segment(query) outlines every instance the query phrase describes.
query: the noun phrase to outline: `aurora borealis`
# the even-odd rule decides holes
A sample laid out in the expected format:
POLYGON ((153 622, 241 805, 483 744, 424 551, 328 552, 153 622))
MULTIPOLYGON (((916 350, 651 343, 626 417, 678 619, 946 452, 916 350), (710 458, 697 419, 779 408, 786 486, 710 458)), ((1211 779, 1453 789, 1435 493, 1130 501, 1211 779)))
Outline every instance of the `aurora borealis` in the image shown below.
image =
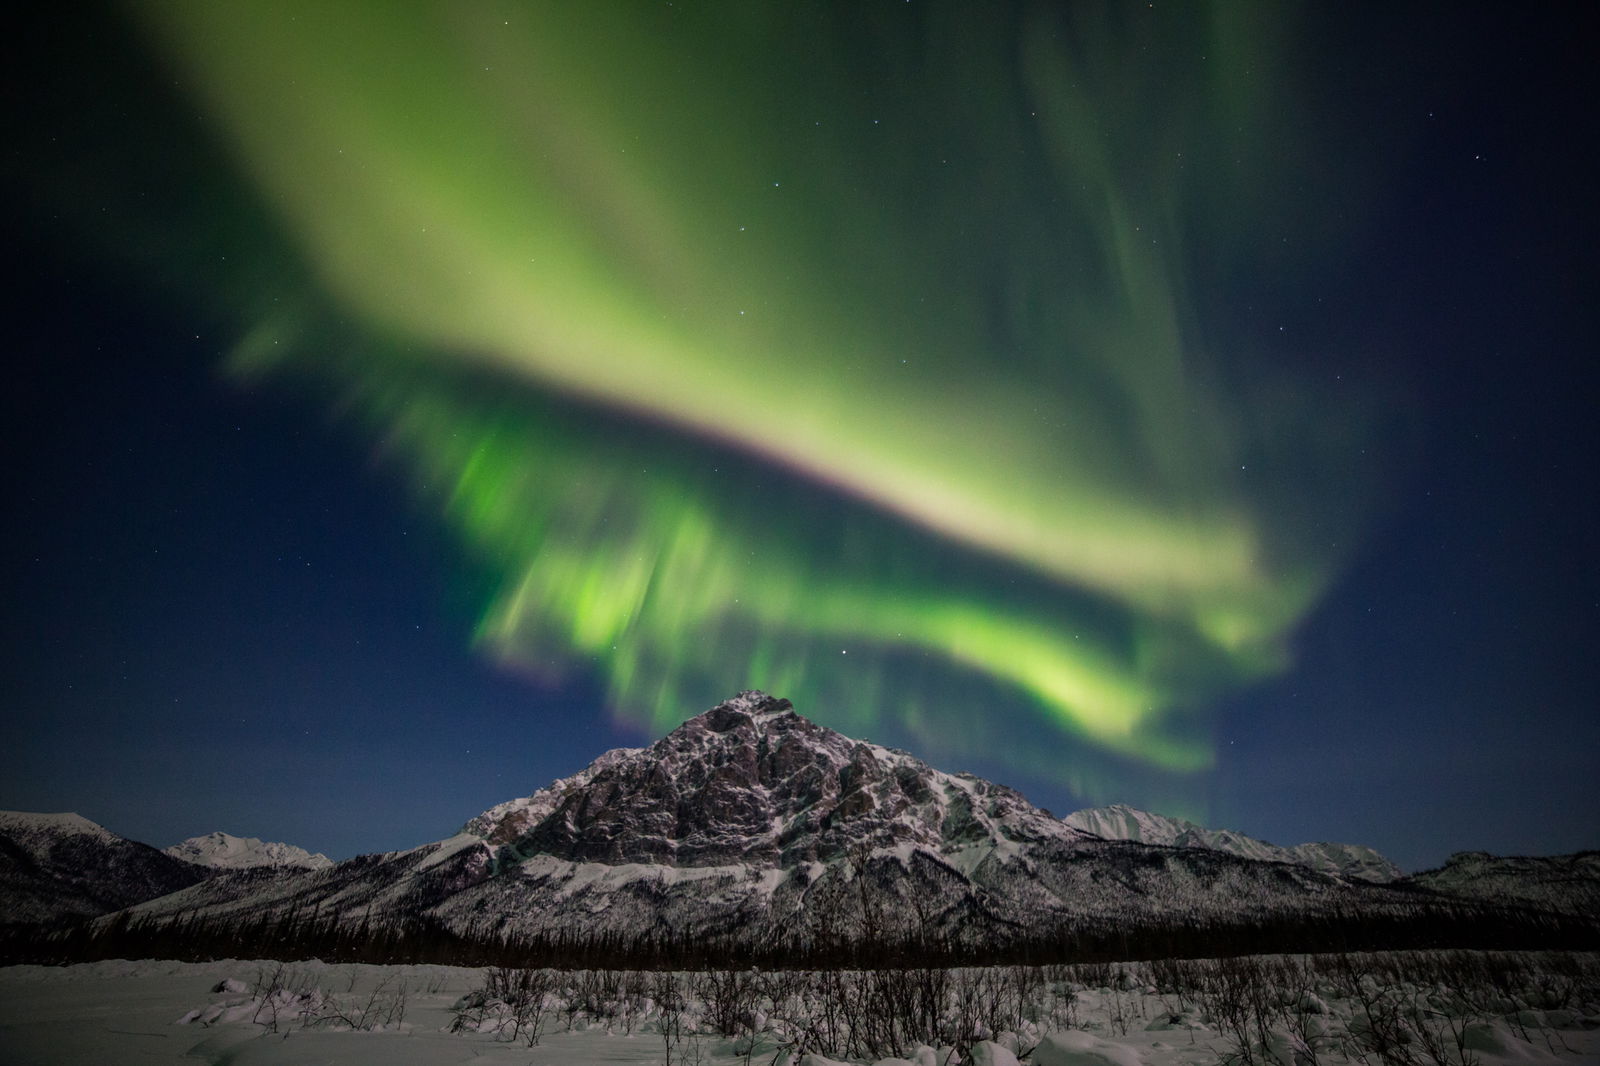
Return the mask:
POLYGON ((1262 140, 1283 134, 1276 43, 1224 10, 1158 25, 1134 12, 992 21, 950 10, 845 14, 715 6, 674 16, 542 6, 158 5, 147 12, 336 305, 390 342, 332 361, 318 336, 257 338, 241 358, 328 366, 436 494, 467 547, 500 573, 478 636, 497 656, 532 664, 587 659, 603 673, 614 707, 665 728, 739 683, 785 692, 843 727, 905 713, 936 737, 974 709, 948 699, 952 673, 986 679, 985 704, 1028 707, 1070 742, 1049 745, 1064 780, 1080 781, 1094 747, 1174 772, 1211 765, 1204 727, 1172 720, 1218 689, 1280 667, 1283 641, 1337 564, 1337 530, 1360 529, 1369 414, 1359 393, 1329 411, 1264 411, 1226 375, 1258 357, 1238 351, 1228 313, 1204 315, 1191 297, 1197 258, 1226 266, 1250 235, 1203 226, 1199 214, 1282 180, 1253 159, 1262 140), (656 422, 634 442, 601 439, 537 392, 656 422), (725 486, 717 450, 782 469, 773 487, 725 486), (463 364, 507 380, 492 400, 453 382, 463 364), (1159 93, 1118 55, 1147 51, 1168 75, 1159 93), (850 498, 840 511, 789 489, 797 476, 850 498), (923 661, 917 686, 889 681, 904 656, 923 661), (1326 474, 1314 484, 1285 484, 1300 463, 1326 474), (853 70, 841 58, 853 46, 875 62, 853 70), (993 591, 1019 577, 1033 587, 1019 597, 993 591))
MULTIPOLYGON (((1300 633, 1328 610, 1428 471, 1432 333, 1395 322, 1377 266, 1427 249, 1398 232, 1394 174, 1426 124, 1374 127, 1381 87, 1403 87, 1425 111, 1448 97, 1397 71, 1364 92, 1364 36, 1314 13, 1240 6, 956 5, 206 3, 169 0, 110 15, 169 96, 135 115, 175 134, 148 142, 111 118, 110 168, 159 169, 196 193, 191 204, 107 193, 49 190, 86 254, 129 264, 153 298, 203 311, 211 354, 194 362, 250 394, 291 398, 309 425, 331 418, 375 461, 360 476, 403 489, 471 622, 458 646, 546 692, 588 693, 589 711, 648 737, 746 686, 777 692, 822 723, 1057 790, 1056 804, 1127 801, 1206 821, 1229 810, 1230 702, 1300 683, 1300 633)), ((529 695, 529 732, 553 715, 529 695)))

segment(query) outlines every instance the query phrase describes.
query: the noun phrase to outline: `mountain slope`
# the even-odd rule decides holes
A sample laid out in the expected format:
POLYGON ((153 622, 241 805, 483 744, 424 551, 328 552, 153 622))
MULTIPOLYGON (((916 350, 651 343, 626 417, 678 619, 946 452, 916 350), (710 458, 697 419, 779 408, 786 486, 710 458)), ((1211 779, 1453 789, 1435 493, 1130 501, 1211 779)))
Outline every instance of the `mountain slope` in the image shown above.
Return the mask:
POLYGON ((127 840, 74 813, 53 814, 0 811, 0 924, 36 923, 100 915, 165 894, 203 880, 210 871, 170 856, 144 844, 127 840))
POLYGON ((323 854, 312 854, 301 848, 283 843, 264 842, 257 838, 240 838, 220 831, 202 836, 194 837, 165 849, 165 853, 186 862, 215 869, 238 869, 258 867, 293 867, 319 870, 334 864, 323 854))
POLYGON ((1413 875, 1408 881, 1433 891, 1479 900, 1514 900, 1562 914, 1591 918, 1600 914, 1600 852, 1590 851, 1551 857, 1494 856, 1483 852, 1462 852, 1452 855, 1443 867, 1413 875))
POLYGON ((1360 845, 1311 843, 1285 848, 1229 830, 1212 830, 1184 820, 1143 811, 1122 804, 1076 811, 1063 819, 1067 824, 1109 840, 1126 840, 1164 846, 1209 849, 1261 861, 1295 863, 1320 872, 1377 883, 1390 883, 1404 876, 1400 869, 1374 849, 1360 845))
POLYGON ((508 801, 494 807, 472 819, 462 827, 462 832, 483 838, 494 844, 507 843, 518 838, 542 821, 570 794, 588 784, 596 774, 637 753, 643 749, 612 749, 602 754, 583 770, 569 777, 560 779, 529 796, 508 801))

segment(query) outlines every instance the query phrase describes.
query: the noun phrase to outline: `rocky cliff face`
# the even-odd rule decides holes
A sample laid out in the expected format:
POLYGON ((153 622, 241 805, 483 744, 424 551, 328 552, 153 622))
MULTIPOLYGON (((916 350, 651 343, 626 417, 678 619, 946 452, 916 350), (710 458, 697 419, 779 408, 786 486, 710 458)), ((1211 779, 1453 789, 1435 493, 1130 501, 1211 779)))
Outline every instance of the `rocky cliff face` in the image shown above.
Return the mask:
POLYGON ((649 749, 611 753, 579 775, 530 797, 526 806, 496 820, 491 810, 468 826, 491 842, 505 840, 517 856, 547 855, 567 861, 707 866, 739 863, 791 869, 804 863, 834 863, 854 851, 919 847, 952 859, 974 849, 998 850, 1044 840, 1073 842, 1086 836, 1033 807, 1011 790, 970 776, 943 774, 903 752, 848 738, 795 714, 788 701, 748 691, 689 721, 649 749))

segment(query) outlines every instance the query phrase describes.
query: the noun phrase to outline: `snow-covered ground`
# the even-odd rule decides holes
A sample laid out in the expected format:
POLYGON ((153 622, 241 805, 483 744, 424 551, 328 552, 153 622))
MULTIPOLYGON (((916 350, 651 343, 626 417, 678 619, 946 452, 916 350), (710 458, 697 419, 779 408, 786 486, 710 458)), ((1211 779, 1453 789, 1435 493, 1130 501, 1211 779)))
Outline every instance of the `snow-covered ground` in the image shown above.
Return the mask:
MULTIPOLYGON (((930 988, 920 977, 882 981, 880 975, 722 975, 720 990, 706 975, 532 973, 520 1013, 484 993, 488 972, 454 967, 224 961, 200 964, 154 961, 111 961, 65 967, 0 967, 0 1064, 163 1064, 257 1066, 336 1064, 640 1064, 825 1066, 818 1041, 837 1040, 853 1008, 930 988)), ((1228 962, 933 972, 947 1022, 975 1030, 961 1038, 969 1063, 990 1066, 1197 1066, 1214 1062, 1272 1066, 1579 1063, 1600 1061, 1600 1003, 1595 1002, 1595 956, 1499 956, 1472 979, 1453 965, 1413 967, 1400 956, 1347 956, 1347 964, 1270 959, 1228 962), (991 1032, 983 1019, 1015 1018, 1014 1029, 991 1032)), ((902 1058, 857 1055, 844 1061, 896 1066, 957 1062, 950 1049, 905 1044, 902 1058)), ((517 970, 501 973, 503 998, 516 1001, 517 970)))

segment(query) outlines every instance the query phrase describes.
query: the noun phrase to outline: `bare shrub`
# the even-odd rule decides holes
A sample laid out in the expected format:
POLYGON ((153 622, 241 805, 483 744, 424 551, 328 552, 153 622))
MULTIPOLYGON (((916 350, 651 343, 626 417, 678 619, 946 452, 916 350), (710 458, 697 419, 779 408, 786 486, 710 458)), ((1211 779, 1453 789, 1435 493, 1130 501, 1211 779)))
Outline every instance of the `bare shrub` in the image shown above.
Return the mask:
MULTIPOLYGON (((659 972, 654 975, 650 985, 651 995, 656 1005, 658 1031, 661 1036, 665 1050, 664 1066, 673 1066, 674 1062, 685 1063, 682 1047, 685 1027, 686 998, 676 975, 670 972, 659 972)), ((694 1049, 698 1059, 698 1044, 694 1049)))
POLYGON ((551 997, 556 985, 554 972, 548 970, 499 966, 486 970, 484 987, 463 997, 452 1009, 454 1017, 450 1028, 451 1032, 492 1030, 498 1038, 510 1041, 522 1040, 530 1047, 537 1045, 543 1033, 551 997))
POLYGON ((710 970, 697 975, 693 989, 705 1007, 705 1018, 714 1031, 725 1037, 735 1037, 742 1031, 754 1029, 760 990, 757 973, 746 970, 710 970))

